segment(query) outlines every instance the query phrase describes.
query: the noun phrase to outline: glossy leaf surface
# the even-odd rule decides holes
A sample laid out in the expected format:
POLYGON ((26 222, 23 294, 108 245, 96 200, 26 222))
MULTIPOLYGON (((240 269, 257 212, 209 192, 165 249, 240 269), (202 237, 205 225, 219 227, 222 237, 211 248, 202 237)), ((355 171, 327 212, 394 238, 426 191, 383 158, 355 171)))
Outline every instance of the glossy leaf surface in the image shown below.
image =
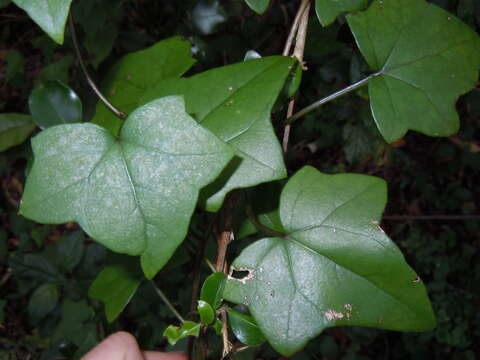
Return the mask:
POLYGON ((141 278, 138 273, 136 259, 122 256, 119 260, 106 266, 98 275, 90 287, 89 292, 89 297, 102 301, 105 305, 105 311, 108 322, 113 322, 121 313, 128 304, 136 292, 141 282, 141 278))
POLYGON ((210 324, 214 321, 215 317, 215 313, 211 305, 205 301, 199 299, 198 303, 197 308, 201 321, 202 324, 206 325, 210 324))
POLYGON ((214 183, 207 187, 201 197, 206 199, 205 207, 210 211, 216 211, 220 208, 227 193, 233 189, 249 187, 264 182, 271 181, 285 177, 286 173, 282 152, 270 120, 271 110, 294 64, 294 59, 286 57, 266 57, 210 70, 186 79, 173 79, 161 83, 147 92, 142 102, 147 102, 156 98, 168 95, 179 94, 185 97, 187 111, 201 124, 230 146, 235 152, 236 158, 214 183))
POLYGON ((327 26, 333 23, 337 17, 341 14, 345 12, 359 10, 363 8, 367 5, 368 1, 366 0, 315 0, 315 8, 317 16, 322 26, 327 26))
POLYGON ((27 12, 28 14, 53 40, 59 44, 63 44, 64 38, 64 30, 72 0, 12 0, 15 4, 27 12))
POLYGON ((18 145, 24 142, 36 127, 32 121, 31 116, 23 114, 11 113, 0 114, 0 152, 6 150, 11 147, 18 145))
POLYGON ((459 119, 454 105, 458 97, 475 87, 480 66, 480 39, 477 33, 451 14, 436 6, 421 0, 376 0, 367 11, 357 14, 350 14, 347 19, 362 53, 370 66, 378 74, 369 83, 372 112, 377 125, 384 138, 389 142, 397 141, 410 129, 432 136, 450 136, 459 130, 459 119))
MULTIPOLYGON (((189 69, 196 61, 190 55, 190 43, 178 37, 174 37, 159 42, 146 49, 126 55, 113 66, 106 76, 102 84, 103 90, 109 101, 122 111, 128 114, 139 106, 138 101, 147 89, 168 78, 179 77, 189 69)), ((116 135, 124 121, 116 116, 100 101, 96 108, 96 113, 92 122, 106 128, 116 135)))
POLYGON ((264 13, 268 7, 270 2, 270 0, 245 0, 249 7, 257 13, 260 14, 264 13))
POLYGON ((45 130, 32 140, 35 161, 27 181, 20 209, 23 215, 38 222, 55 224, 76 221, 93 238, 114 251, 134 255, 141 255, 142 267, 147 277, 151 278, 162 268, 185 237, 191 216, 196 205, 199 190, 217 177, 232 157, 232 151, 222 142, 198 124, 185 112, 182 97, 172 96, 153 101, 135 110, 126 121, 118 138, 114 138, 108 131, 94 124, 61 125, 45 130))
POLYGON ((223 299, 223 292, 227 276, 222 272, 215 272, 208 277, 205 281, 203 285, 201 290, 200 299, 206 302, 216 309, 220 306, 223 299))
POLYGON ((70 88, 59 81, 43 83, 36 87, 32 92, 29 98, 29 108, 34 122, 41 128, 47 128, 51 126, 62 124, 74 123, 82 121, 82 104, 76 93, 70 88))
POLYGON ((259 345, 266 341, 265 337, 259 328, 252 316, 242 313, 233 309, 229 309, 228 312, 229 324, 236 338, 246 345, 255 346, 259 345))
POLYGON ((280 202, 280 217, 287 234, 283 237, 267 238, 258 241, 247 247, 233 263, 233 268, 250 272, 244 279, 228 278, 224 294, 226 300, 246 305, 270 343, 279 352, 287 356, 297 351, 326 328, 338 325, 363 325, 394 330, 415 331, 428 330, 435 326, 435 320, 424 286, 415 273, 407 264, 398 248, 385 234, 378 224, 386 202, 386 187, 384 181, 378 178, 353 174, 325 175, 310 167, 304 167, 292 177, 282 191, 280 202))

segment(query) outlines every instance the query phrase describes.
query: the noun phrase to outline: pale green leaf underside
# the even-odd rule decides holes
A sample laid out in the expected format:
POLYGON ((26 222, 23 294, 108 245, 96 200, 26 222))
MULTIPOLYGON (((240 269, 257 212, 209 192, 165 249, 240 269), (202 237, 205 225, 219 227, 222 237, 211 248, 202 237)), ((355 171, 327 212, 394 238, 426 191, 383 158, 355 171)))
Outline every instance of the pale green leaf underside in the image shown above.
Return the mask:
POLYGON ((0 152, 9 149, 9 148, 20 144, 24 142, 36 127, 32 120, 30 115, 14 113, 5 113, 0 115, 0 152))
POLYGON ((70 7, 72 0, 12 0, 15 4, 27 12, 30 17, 56 42, 59 44, 63 44, 64 38, 64 30, 70 7))
POLYGON ((305 167, 293 176, 282 191, 280 203, 280 217, 287 234, 285 238, 268 238, 260 240, 246 248, 233 263, 233 268, 250 270, 251 279, 241 281, 230 278, 227 282, 224 295, 226 300, 247 305, 271 345, 282 354, 288 356, 297 351, 327 327, 339 325, 361 325, 396 330, 425 330, 434 327, 435 321, 425 289, 415 273, 407 264, 398 248, 384 233, 378 225, 386 200, 386 187, 384 181, 378 178, 355 174, 325 175, 310 167, 305 167))
POLYGON ((259 14, 263 14, 269 6, 270 0, 245 0, 245 1, 249 7, 257 13, 259 14))
POLYGON ((459 96, 475 87, 480 66, 480 39, 477 33, 452 15, 438 7, 423 0, 377 0, 363 13, 349 15, 347 19, 361 51, 371 68, 378 73, 369 83, 372 112, 378 127, 383 136, 390 143, 400 138, 410 129, 432 136, 448 136, 458 131, 459 119, 455 107, 455 103, 459 96))
POLYGON ((359 10, 363 8, 367 5, 367 0, 315 0, 315 7, 317 16, 322 26, 327 26, 333 23, 337 17, 341 14, 345 12, 359 10))
POLYGON ((27 181, 20 209, 23 215, 38 222, 55 224, 76 221, 93 238, 114 251, 134 255, 141 255, 142 267, 147 277, 153 277, 168 260, 185 237, 191 216, 196 204, 199 190, 215 179, 232 157, 232 151, 214 136, 195 122, 184 110, 182 97, 173 96, 152 101, 134 111, 126 121, 117 141, 108 131, 94 124, 61 125, 47 129, 32 140, 35 161, 27 181))
MULTIPOLYGON (((102 88, 111 103, 124 112, 129 113, 139 106, 139 100, 145 91, 165 79, 179 77, 187 71, 195 62, 190 53, 190 43, 178 37, 174 37, 160 41, 148 48, 127 55, 120 59, 110 70, 102 83, 102 88)), ((124 121, 115 115, 100 101, 96 108, 96 113, 92 122, 107 129, 117 135, 124 121)))
POLYGON ((187 111, 200 123, 231 147, 235 152, 237 162, 223 172, 219 179, 204 191, 201 198, 206 198, 206 208, 210 211, 218 211, 226 194, 234 189, 250 187, 261 183, 283 178, 287 175, 281 149, 271 123, 271 110, 295 61, 291 58, 278 56, 262 58, 214 69, 185 79, 171 79, 160 83, 146 93, 141 103, 166 95, 179 94, 185 97, 187 111))

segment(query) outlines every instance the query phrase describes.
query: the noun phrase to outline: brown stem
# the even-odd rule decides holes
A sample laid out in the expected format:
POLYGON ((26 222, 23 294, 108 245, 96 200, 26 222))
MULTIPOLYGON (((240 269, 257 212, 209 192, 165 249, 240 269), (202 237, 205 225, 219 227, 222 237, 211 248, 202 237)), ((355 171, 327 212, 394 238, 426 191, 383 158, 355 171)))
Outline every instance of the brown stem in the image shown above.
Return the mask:
POLYGON ((221 272, 227 273, 227 269, 226 254, 228 246, 234 238, 233 229, 232 209, 233 211, 233 197, 229 196, 225 201, 222 213, 223 213, 223 219, 219 219, 219 224, 217 224, 217 257, 215 267, 216 271, 221 272))
MULTIPOLYGON (((303 63, 303 59, 308 25, 310 8, 311 6, 310 0, 302 0, 301 4, 293 25, 292 26, 292 30, 287 41, 284 51, 284 55, 288 55, 293 37, 292 32, 296 26, 295 46, 293 55, 299 62, 299 66, 304 67, 303 63), (298 19, 298 25, 294 24, 298 19)), ((286 153, 288 149, 288 145, 291 127, 291 125, 287 124, 284 129, 283 142, 283 151, 286 153)), ((289 102, 287 113, 287 119, 291 117, 293 114, 295 102, 295 96, 289 102)))

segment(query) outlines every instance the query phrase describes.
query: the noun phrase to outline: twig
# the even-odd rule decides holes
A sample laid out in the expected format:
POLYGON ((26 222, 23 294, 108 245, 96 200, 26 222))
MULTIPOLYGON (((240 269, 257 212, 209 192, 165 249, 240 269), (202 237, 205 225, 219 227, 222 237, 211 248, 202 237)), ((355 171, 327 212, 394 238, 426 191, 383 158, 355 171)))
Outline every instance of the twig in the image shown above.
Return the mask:
POLYGON ((410 220, 417 221, 434 221, 438 220, 443 221, 453 221, 476 220, 480 220, 480 215, 386 215, 388 216, 383 216, 383 220, 400 221, 410 220))
POLYGON ((179 321, 183 323, 185 321, 181 315, 179 313, 174 307, 166 296, 156 285, 153 280, 150 280, 150 282, 156 292, 162 300, 172 313, 176 316, 179 321))
MULTIPOLYGON (((309 17, 310 7, 311 5, 310 0, 302 0, 299 10, 295 19, 296 22, 298 19, 298 26, 297 24, 292 25, 292 31, 295 26, 299 27, 296 32, 295 45, 293 55, 299 62, 299 66, 303 67, 303 60, 309 17)), ((283 149, 285 153, 287 152, 290 133, 291 125, 287 123, 284 129, 283 142, 283 149)), ((287 119, 293 115, 293 113, 295 102, 295 96, 289 102, 287 113, 287 119)), ((284 50, 284 55, 288 55, 290 49, 293 36, 291 31, 284 50)))
POLYGON ((118 117, 125 120, 128 116, 127 114, 119 110, 109 102, 99 89, 91 77, 89 73, 83 60, 78 42, 74 23, 72 14, 70 12, 69 17, 69 26, 72 38, 75 51, 81 68, 88 83, 92 89, 99 98, 105 105, 106 107, 118 117))
POLYGON ((286 42, 282 55, 284 56, 288 56, 290 52, 291 47, 299 26, 300 21, 307 5, 309 5, 309 0, 302 0, 302 2, 296 15, 286 42))

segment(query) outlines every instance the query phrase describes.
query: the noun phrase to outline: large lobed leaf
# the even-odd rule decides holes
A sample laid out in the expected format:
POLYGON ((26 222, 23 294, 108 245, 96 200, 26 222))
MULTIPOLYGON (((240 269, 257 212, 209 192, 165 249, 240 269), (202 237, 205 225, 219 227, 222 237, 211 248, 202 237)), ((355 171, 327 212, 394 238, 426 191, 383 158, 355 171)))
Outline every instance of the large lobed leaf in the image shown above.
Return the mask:
POLYGON ((161 82, 146 93, 141 102, 147 102, 155 98, 175 94, 184 95, 187 112, 193 115, 195 119, 227 144, 235 151, 236 159, 221 175, 217 181, 206 189, 203 195, 206 200, 206 210, 215 211, 219 209, 227 193, 233 189, 250 187, 263 182, 284 178, 286 173, 282 152, 270 120, 271 110, 294 64, 294 59, 278 56, 252 60, 215 69, 184 79, 172 79, 161 82))
POLYGON ((185 112, 182 97, 172 96, 153 101, 137 109, 128 117, 117 139, 104 129, 94 124, 77 124, 61 125, 50 128, 37 135, 32 141, 35 160, 26 184, 20 211, 25 216, 39 222, 56 224, 73 221, 78 222, 87 233, 102 244, 117 252, 141 256, 142 267, 147 277, 153 277, 168 260, 185 237, 191 216, 196 204, 199 190, 216 178, 232 157, 232 151, 222 142, 198 124, 185 112))
POLYGON ((63 44, 64 38, 64 30, 72 0, 12 0, 15 4, 27 12, 28 14, 53 40, 59 44, 63 44))
POLYGON ((304 167, 292 177, 282 191, 280 202, 280 217, 287 234, 283 237, 261 239, 245 249, 232 265, 233 269, 248 271, 248 275, 241 279, 230 277, 225 287, 224 296, 226 300, 247 305, 251 313, 272 346, 287 357, 297 351, 327 327, 339 325, 361 325, 396 330, 418 331, 430 329, 435 325, 435 319, 424 286, 413 270, 408 266, 398 248, 385 234, 378 224, 386 202, 386 187, 384 181, 378 178, 353 174, 325 175, 310 167, 304 167))
MULTIPOLYGON (((108 98, 116 107, 128 114, 139 106, 139 100, 146 90, 166 79, 179 77, 187 71, 195 62, 190 53, 190 43, 178 37, 173 37, 157 43, 148 48, 126 55, 115 64, 109 71, 102 84, 102 88, 108 98)), ((92 122, 102 126, 117 136, 123 121, 111 112, 103 103, 99 102, 96 108, 96 113, 92 122)))
POLYGON ((432 136, 448 136, 458 131, 459 125, 458 115, 455 109, 455 102, 459 96, 475 87, 480 66, 480 39, 477 33, 452 15, 440 8, 423 0, 376 0, 366 12, 348 15, 347 19, 359 47, 369 65, 377 74, 369 83, 372 114, 383 137, 390 143, 400 138, 410 129, 432 136))

